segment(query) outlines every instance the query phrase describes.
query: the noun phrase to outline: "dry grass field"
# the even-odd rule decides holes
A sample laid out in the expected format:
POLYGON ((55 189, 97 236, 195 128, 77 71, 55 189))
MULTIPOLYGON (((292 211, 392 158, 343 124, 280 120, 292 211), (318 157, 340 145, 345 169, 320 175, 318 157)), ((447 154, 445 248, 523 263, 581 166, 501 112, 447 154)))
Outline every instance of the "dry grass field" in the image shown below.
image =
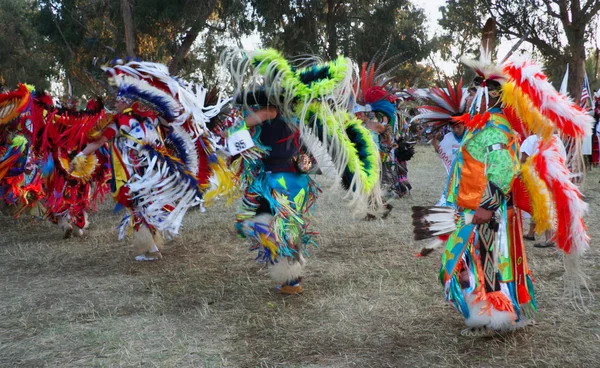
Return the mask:
POLYGON ((421 246, 411 239, 410 207, 416 204, 433 204, 438 198, 444 182, 444 171, 429 147, 420 147, 409 166, 413 195, 393 202, 395 209, 386 221, 366 222, 352 219, 339 194, 326 188, 318 203, 312 227, 319 232, 320 249, 311 249, 303 296, 284 296, 274 293, 273 285, 244 242, 233 234, 234 209, 218 204, 204 214, 194 211, 188 215, 180 236, 166 245, 162 262, 135 263, 128 242, 117 242, 116 226, 120 217, 112 214, 113 203, 108 203, 90 217, 94 225, 85 238, 62 241, 59 229, 49 224, 3 217, 0 233, 0 367, 458 367, 598 367, 600 360, 599 249, 600 169, 589 174, 584 190, 591 209, 588 219, 593 249, 587 253, 584 267, 590 278, 590 289, 596 300, 587 302, 587 311, 575 310, 562 294, 562 262, 555 250, 528 248, 529 263, 534 273, 539 310, 537 325, 510 335, 487 338, 461 337, 462 317, 444 302, 442 286, 436 281, 440 250, 425 258, 414 257, 421 246))

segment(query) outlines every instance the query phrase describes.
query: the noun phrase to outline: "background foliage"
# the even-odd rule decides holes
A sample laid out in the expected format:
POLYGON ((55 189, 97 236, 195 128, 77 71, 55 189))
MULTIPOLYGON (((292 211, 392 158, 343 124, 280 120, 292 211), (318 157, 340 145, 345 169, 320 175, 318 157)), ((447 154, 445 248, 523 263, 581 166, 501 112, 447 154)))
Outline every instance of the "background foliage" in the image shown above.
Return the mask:
MULTIPOLYGON (((466 72, 459 64, 455 74, 446 76, 437 65, 440 59, 457 62, 462 54, 477 54, 481 27, 487 16, 496 16, 501 35, 512 38, 526 36, 553 76, 562 76, 566 64, 586 60, 587 73, 595 84, 598 65, 596 50, 586 50, 584 45, 596 36, 600 3, 595 0, 450 0, 441 8, 442 18, 439 23, 444 32, 432 38, 428 36, 425 12, 409 0, 143 0, 0 0, 0 50, 4 50, 0 62, 0 83, 12 89, 17 82, 29 82, 40 88, 49 88, 51 84, 71 82, 74 94, 105 94, 105 79, 98 66, 114 58, 129 56, 163 63, 169 66, 172 73, 210 85, 217 83, 216 69, 220 52, 225 46, 240 45, 245 37, 258 38, 262 46, 277 48, 290 57, 309 54, 329 59, 341 53, 359 62, 369 61, 376 53, 387 49, 387 57, 393 57, 398 85, 404 87, 427 87, 445 77, 459 78, 466 72), (563 12, 574 21, 564 22, 563 12)), ((582 88, 575 83, 569 87, 572 92, 582 88)))
POLYGON ((499 35, 514 39, 522 38, 534 47, 533 51, 541 57, 551 79, 559 83, 564 75, 566 64, 570 63, 569 93, 577 100, 581 94, 585 64, 587 64, 588 74, 594 87, 598 88, 598 44, 600 0, 447 0, 446 4, 442 9, 442 18, 439 23, 445 30, 442 49, 446 57, 456 58, 466 52, 475 53, 479 45, 477 37, 487 17, 496 18, 499 35))

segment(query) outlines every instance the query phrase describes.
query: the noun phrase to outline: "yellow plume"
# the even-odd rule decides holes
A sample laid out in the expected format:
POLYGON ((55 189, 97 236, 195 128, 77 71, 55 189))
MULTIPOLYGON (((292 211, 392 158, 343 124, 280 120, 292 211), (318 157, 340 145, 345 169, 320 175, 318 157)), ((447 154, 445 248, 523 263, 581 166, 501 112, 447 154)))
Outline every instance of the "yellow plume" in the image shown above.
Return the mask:
POLYGON ((211 162, 209 165, 211 171, 216 177, 218 184, 216 187, 206 192, 203 197, 207 206, 210 206, 216 197, 223 195, 227 197, 227 205, 230 205, 235 197, 238 197, 237 188, 235 184, 235 176, 231 170, 227 168, 226 164, 221 157, 218 157, 216 162, 211 162))
POLYGON ((73 170, 70 173, 70 175, 76 178, 80 179, 84 182, 91 180, 91 177, 95 170, 98 164, 98 160, 95 154, 87 156, 76 156, 72 161, 73 170))
POLYGON ((551 138, 555 127, 553 123, 539 112, 532 102, 521 90, 514 82, 507 82, 503 87, 503 91, 501 98, 504 105, 513 109, 517 115, 527 126, 530 131, 535 132, 545 141, 551 138))
POLYGON ((521 167, 521 176, 526 187, 531 200, 532 208, 532 216, 536 225, 535 230, 539 234, 552 228, 552 217, 549 205, 550 201, 550 195, 544 182, 539 178, 537 174, 533 169, 531 162, 533 157, 529 157, 525 163, 521 167))

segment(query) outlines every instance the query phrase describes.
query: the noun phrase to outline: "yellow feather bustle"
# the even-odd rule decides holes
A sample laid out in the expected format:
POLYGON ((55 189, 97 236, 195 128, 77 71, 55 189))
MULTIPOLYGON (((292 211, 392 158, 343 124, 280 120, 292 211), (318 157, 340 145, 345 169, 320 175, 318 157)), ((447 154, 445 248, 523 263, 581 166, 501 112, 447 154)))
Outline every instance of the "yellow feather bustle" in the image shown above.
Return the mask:
POLYGON ((545 141, 551 138, 555 127, 551 121, 540 113, 538 109, 535 108, 532 102, 521 90, 514 82, 507 82, 502 86, 503 92, 501 98, 503 104, 507 107, 512 108, 520 119, 526 124, 529 131, 534 132, 540 136, 545 141))
POLYGON ((207 206, 210 206, 216 197, 223 196, 227 197, 227 205, 229 206, 232 202, 234 198, 239 197, 239 190, 235 184, 236 180, 235 174, 229 169, 221 157, 217 157, 217 161, 209 163, 209 167, 211 171, 216 177, 218 184, 216 187, 205 192, 203 198, 207 206))
POLYGON ((73 170, 70 173, 70 175, 83 181, 84 182, 91 180, 91 177, 95 170, 98 164, 98 160, 95 154, 87 156, 76 156, 72 161, 73 170))
POLYGON ((531 200, 532 208, 532 216, 536 226, 535 229, 536 233, 540 234, 552 228, 552 215, 550 205, 550 194, 545 184, 538 176, 532 166, 532 157, 528 158, 526 162, 521 167, 521 176, 526 187, 531 200))

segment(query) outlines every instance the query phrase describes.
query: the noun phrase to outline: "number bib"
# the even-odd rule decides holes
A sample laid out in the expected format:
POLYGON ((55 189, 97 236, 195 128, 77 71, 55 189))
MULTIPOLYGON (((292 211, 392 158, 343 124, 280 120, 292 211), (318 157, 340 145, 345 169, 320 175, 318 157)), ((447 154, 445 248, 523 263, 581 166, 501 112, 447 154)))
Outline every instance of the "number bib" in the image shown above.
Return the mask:
POLYGON ((247 129, 241 129, 229 135, 228 140, 228 149, 229 153, 233 156, 238 154, 253 147, 254 143, 250 134, 247 129))

